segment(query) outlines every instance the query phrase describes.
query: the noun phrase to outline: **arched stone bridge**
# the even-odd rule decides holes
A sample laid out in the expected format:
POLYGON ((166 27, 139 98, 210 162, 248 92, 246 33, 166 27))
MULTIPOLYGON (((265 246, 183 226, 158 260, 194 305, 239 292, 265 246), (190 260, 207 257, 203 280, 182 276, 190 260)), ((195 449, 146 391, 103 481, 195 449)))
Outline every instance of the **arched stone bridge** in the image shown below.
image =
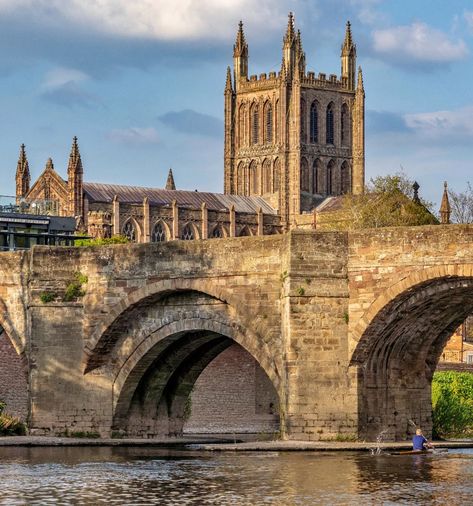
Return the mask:
POLYGON ((30 252, 2 253, 0 269, 0 323, 27 368, 29 425, 33 433, 60 433, 71 427, 108 434, 115 430, 146 436, 181 433, 187 399, 198 376, 214 358, 235 341, 248 351, 264 370, 279 396, 281 430, 291 439, 325 439, 351 435, 372 440, 383 429, 390 438, 402 439, 412 430, 412 422, 431 429, 430 382, 439 357, 449 335, 473 309, 473 226, 442 226, 382 229, 348 233, 293 231, 288 235, 84 248, 36 248, 30 252), (61 300, 76 271, 86 275, 85 295, 69 303, 61 300), (45 294, 56 294, 57 299, 47 303, 45 294))

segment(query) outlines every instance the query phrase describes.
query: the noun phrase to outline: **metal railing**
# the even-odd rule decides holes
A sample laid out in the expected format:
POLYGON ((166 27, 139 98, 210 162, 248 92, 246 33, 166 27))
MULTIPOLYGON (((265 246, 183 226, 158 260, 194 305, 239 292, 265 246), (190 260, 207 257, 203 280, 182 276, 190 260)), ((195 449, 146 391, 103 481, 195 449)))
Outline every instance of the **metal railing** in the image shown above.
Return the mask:
POLYGON ((4 196, 0 195, 0 212, 7 213, 26 214, 30 215, 57 216, 59 215, 59 203, 57 200, 47 199, 24 199, 22 198, 18 199, 12 196, 4 196))

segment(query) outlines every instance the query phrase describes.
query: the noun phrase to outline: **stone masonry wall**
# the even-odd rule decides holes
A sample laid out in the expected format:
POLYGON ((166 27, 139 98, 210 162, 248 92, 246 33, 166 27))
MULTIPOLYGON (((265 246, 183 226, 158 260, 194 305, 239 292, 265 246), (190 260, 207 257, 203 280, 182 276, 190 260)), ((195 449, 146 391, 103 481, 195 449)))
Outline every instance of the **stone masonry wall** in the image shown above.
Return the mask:
POLYGON ((220 354, 202 373, 195 384, 191 397, 191 414, 184 427, 184 433, 274 433, 279 431, 278 420, 279 408, 277 394, 268 378, 251 355, 240 346, 235 344, 220 354))
POLYGON ((27 420, 28 410, 28 398, 27 369, 21 358, 15 350, 8 336, 0 330, 0 400, 6 403, 6 412, 23 420, 27 420))

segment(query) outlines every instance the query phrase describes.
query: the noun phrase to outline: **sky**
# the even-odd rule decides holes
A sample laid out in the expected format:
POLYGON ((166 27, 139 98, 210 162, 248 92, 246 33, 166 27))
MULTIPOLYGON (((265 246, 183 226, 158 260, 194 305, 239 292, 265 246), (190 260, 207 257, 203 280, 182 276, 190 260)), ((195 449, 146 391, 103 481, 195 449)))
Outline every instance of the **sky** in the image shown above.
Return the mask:
POLYGON ((164 187, 168 170, 172 166, 178 189, 223 191, 223 93, 227 65, 232 65, 232 49, 239 19, 243 20, 250 57, 250 74, 279 70, 288 11, 293 11, 301 33, 309 71, 340 74, 340 49, 347 19, 351 21, 359 62, 363 69, 366 98, 366 179, 401 170, 421 184, 421 196, 439 205, 445 179, 452 190, 463 191, 471 177, 473 146, 473 1, 465 0, 155 0, 0 0, 0 194, 13 196, 15 172, 20 143, 25 143, 33 182, 43 170, 48 157, 52 157, 56 169, 64 178, 73 135, 78 136, 86 181, 164 187))

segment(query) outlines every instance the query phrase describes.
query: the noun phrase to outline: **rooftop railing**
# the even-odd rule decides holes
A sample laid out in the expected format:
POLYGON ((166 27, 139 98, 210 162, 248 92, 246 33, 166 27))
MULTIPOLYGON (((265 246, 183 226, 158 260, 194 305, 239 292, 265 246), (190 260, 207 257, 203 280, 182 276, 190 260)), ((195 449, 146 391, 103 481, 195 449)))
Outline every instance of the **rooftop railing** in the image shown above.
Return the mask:
POLYGON ((18 198, 11 196, 4 196, 0 195, 0 213, 12 213, 34 215, 42 215, 59 216, 59 202, 55 200, 41 199, 28 199, 18 198))

